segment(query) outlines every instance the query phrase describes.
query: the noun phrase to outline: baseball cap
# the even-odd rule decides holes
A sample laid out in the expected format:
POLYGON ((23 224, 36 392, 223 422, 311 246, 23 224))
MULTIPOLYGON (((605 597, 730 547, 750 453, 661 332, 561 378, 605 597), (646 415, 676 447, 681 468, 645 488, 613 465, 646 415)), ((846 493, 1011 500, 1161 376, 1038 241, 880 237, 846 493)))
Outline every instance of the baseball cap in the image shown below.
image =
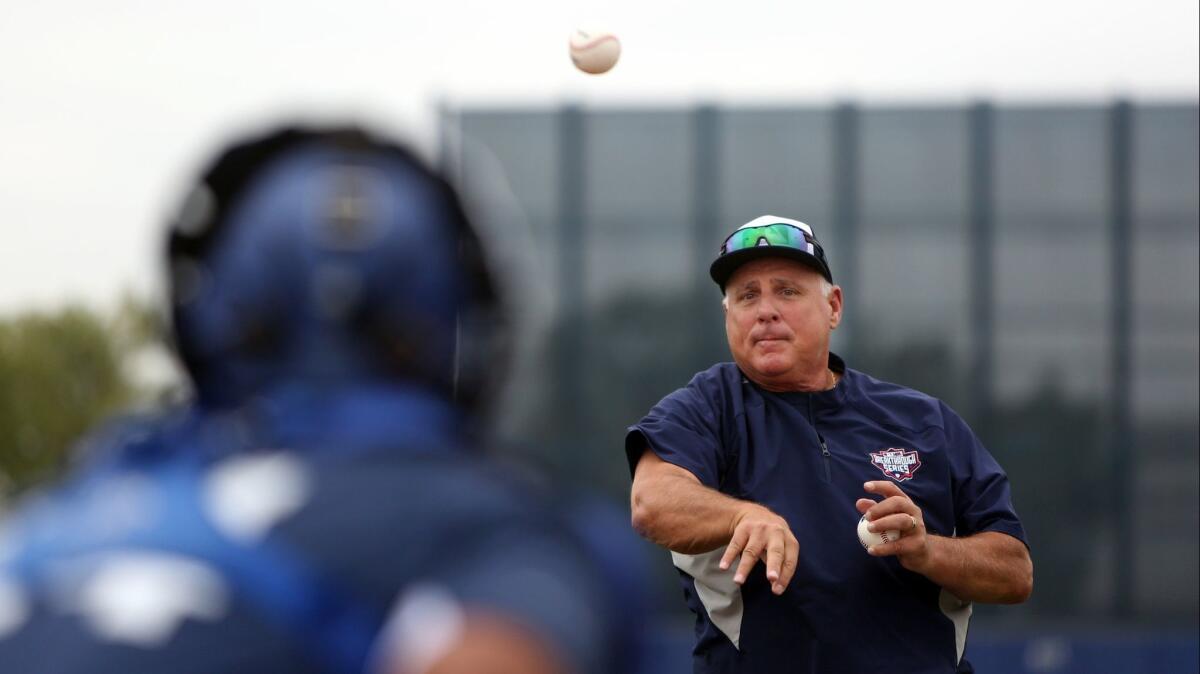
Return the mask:
POLYGON ((769 256, 790 258, 810 266, 822 274, 832 284, 832 275, 823 249, 808 224, 795 220, 771 215, 764 215, 744 224, 726 238, 710 268, 710 277, 723 289, 731 276, 738 267, 751 260, 769 256))

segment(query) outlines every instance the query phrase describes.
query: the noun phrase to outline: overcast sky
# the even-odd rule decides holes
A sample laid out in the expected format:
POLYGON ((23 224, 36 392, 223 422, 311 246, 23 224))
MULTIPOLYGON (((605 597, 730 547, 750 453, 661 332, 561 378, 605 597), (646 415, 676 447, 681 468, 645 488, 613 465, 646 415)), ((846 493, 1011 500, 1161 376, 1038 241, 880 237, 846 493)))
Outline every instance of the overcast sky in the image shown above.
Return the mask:
POLYGON ((588 105, 696 102, 823 102, 851 97, 867 102, 965 101, 985 96, 1004 101, 1101 101, 1120 94, 1139 100, 1196 100, 1200 77, 1197 0, 1075 0, 802 2, 567 1, 305 2, 298 0, 208 0, 201 2, 106 0, 102 2, 0 0, 0 314, 78 301, 110 305, 123 289, 145 294, 158 291, 160 223, 180 184, 228 133, 290 116, 359 116, 406 132, 428 146, 436 104, 583 102, 588 105), (622 60, 612 73, 594 78, 574 71, 567 56, 567 37, 575 26, 609 28, 625 45, 622 60))

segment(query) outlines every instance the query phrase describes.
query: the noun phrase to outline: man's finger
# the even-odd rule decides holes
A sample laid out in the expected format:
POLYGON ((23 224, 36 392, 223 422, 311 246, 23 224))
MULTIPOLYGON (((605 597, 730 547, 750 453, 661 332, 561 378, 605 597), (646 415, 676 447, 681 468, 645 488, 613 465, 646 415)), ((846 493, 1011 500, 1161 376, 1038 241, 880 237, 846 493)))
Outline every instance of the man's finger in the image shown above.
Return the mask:
POLYGON ((919 520, 911 514, 905 513, 897 513, 872 520, 868 528, 869 530, 877 533, 882 531, 895 530, 900 531, 902 535, 906 535, 916 529, 919 524, 919 520))
POLYGON ((868 492, 885 496, 905 496, 903 490, 893 482, 889 481, 872 481, 864 483, 864 489, 868 492))
POLYGON ((865 498, 861 498, 857 500, 855 505, 860 514, 866 514, 867 511, 877 503, 877 501, 865 498))
POLYGON ((734 582, 740 585, 744 583, 750 572, 759 560, 761 552, 761 546, 757 548, 754 546, 753 541, 743 550, 740 562, 734 576, 734 582))
POLYGON ((911 538, 902 538, 897 541, 886 543, 877 544, 868 548, 869 555, 877 556, 882 556, 901 555, 918 549, 921 546, 911 538))
POLYGON ((779 579, 772 588, 776 594, 781 594, 786 589, 793 577, 798 565, 799 546, 797 541, 794 536, 789 535, 786 539, 784 560, 781 566, 781 573, 779 579))
POLYGON ((727 547, 719 564, 720 570, 727 570, 741 552, 746 543, 749 535, 743 528, 735 531, 734 535, 727 547))
POLYGON ((874 521, 883 517, 898 513, 904 513, 913 514, 915 511, 915 505, 907 497, 899 496, 892 496, 872 505, 869 509, 866 514, 868 521, 874 521))
POLYGON ((766 553, 766 577, 775 586, 781 575, 783 561, 785 557, 785 546, 782 533, 770 537, 766 553))
POLYGON ((871 546, 867 548, 868 553, 874 556, 887 556, 897 554, 899 542, 891 542, 889 543, 883 543, 871 546))

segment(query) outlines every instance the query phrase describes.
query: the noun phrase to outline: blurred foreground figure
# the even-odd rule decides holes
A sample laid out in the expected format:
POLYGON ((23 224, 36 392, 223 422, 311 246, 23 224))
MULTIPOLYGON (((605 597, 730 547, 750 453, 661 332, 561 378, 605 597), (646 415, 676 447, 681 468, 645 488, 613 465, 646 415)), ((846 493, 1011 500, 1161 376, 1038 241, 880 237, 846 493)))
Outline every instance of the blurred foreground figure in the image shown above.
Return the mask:
POLYGON ((625 569, 629 542, 590 509, 561 507, 485 458, 471 435, 494 374, 504 368, 503 312, 477 240, 451 187, 400 147, 352 128, 318 131, 289 129, 237 145, 220 155, 185 201, 168 239, 173 324, 179 354, 195 384, 195 403, 162 418, 115 423, 85 444, 83 465, 64 484, 18 509, 0 536, 0 672, 377 672, 391 674, 504 674, 631 672, 636 654, 638 577, 625 569))

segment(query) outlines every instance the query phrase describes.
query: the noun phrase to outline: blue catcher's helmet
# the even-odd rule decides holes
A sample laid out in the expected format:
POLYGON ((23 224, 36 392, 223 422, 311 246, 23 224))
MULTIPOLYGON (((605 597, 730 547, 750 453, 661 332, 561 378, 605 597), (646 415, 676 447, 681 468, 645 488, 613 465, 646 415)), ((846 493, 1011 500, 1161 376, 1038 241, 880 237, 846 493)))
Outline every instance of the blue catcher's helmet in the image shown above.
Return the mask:
POLYGON ((477 399, 488 379, 501 366, 504 337, 502 307, 477 238, 452 187, 404 148, 357 128, 313 129, 289 128, 231 146, 214 161, 187 198, 170 230, 168 249, 173 325, 178 350, 202 404, 219 407, 239 404, 266 387, 298 380, 319 385, 340 385, 360 380, 399 379, 436 389, 465 402, 477 399))

